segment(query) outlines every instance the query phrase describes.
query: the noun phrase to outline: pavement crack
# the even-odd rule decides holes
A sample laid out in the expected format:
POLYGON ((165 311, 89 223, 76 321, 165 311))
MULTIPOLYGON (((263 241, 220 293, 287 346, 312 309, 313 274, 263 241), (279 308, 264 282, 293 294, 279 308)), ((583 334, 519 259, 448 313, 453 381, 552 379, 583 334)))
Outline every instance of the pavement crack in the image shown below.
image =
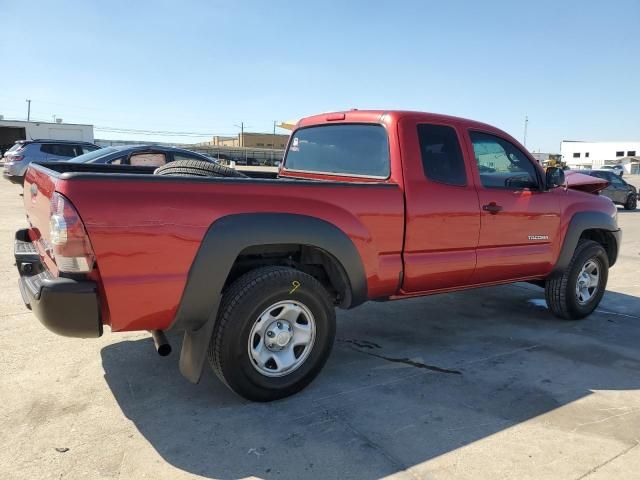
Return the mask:
POLYGON ((626 454, 638 446, 640 443, 636 442, 636 443, 632 445, 605 461, 597 465, 590 470, 579 477, 575 480, 581 480, 589 476, 608 464, 612 462, 618 458, 626 454))
POLYGON ((360 348, 365 348, 369 349, 378 348, 382 348, 379 344, 372 342, 364 340, 348 339, 338 339, 339 342, 346 343, 353 345, 360 348))
POLYGON ((389 461, 399 472, 403 472, 417 480, 420 478, 413 472, 409 468, 404 462, 388 451, 381 445, 373 440, 368 436, 355 427, 340 414, 335 413, 331 415, 338 423, 340 423, 353 433, 356 438, 378 452, 389 461))
POLYGON ((602 423, 608 421, 608 420, 625 416, 636 413, 636 412, 640 411, 640 409, 631 409, 631 410, 621 413, 613 415, 610 415, 598 420, 579 424, 571 431, 576 432, 580 428, 586 426, 602 423))
POLYGON ((355 349, 353 349, 359 352, 365 354, 388 361, 394 363, 400 363, 412 366, 416 368, 429 370, 441 373, 453 374, 458 375, 462 375, 462 372, 458 370, 448 369, 432 365, 430 365, 407 358, 398 358, 390 357, 372 352, 355 349))

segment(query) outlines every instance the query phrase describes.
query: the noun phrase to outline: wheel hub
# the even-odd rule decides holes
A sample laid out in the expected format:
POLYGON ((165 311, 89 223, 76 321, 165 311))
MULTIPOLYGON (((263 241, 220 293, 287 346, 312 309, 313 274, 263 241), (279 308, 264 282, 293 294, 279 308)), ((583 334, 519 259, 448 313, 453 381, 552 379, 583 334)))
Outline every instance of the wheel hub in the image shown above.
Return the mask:
POLYGON ((588 259, 582 267, 580 272, 578 275, 576 283, 576 298, 579 304, 587 304, 596 295, 600 282, 600 267, 598 262, 594 259, 588 259))
POLYGON ((275 321, 268 326, 264 340, 267 348, 272 351, 280 351, 288 345, 293 337, 291 324, 286 321, 275 321))
POLYGON ((316 332, 316 326, 315 319, 311 311, 307 306, 296 300, 285 300, 273 304, 262 312, 253 325, 248 340, 248 353, 254 368, 261 374, 268 377, 277 377, 287 375, 301 366, 310 354, 314 344, 316 332))

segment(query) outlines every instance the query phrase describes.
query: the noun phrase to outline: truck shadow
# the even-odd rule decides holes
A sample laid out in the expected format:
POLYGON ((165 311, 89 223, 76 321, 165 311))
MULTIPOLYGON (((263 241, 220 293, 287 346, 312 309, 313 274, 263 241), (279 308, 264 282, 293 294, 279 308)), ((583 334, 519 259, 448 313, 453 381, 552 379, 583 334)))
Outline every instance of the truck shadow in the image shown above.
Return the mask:
MULTIPOLYGON (((294 397, 268 404, 249 403, 236 396, 207 370, 201 385, 191 385, 178 373, 178 355, 159 359, 149 339, 111 344, 101 351, 106 380, 122 410, 163 459, 179 469, 208 478, 377 478, 397 473, 541 415, 560 434, 584 427, 586 433, 596 432, 599 424, 581 427, 579 416, 563 414, 562 407, 599 389, 620 390, 640 388, 640 353, 637 348, 640 338, 640 299, 608 291, 598 312, 582 322, 557 321, 546 309, 541 288, 519 284, 383 304, 370 303, 352 311, 339 311, 337 345, 324 371, 309 388, 294 397)), ((633 443, 638 427, 622 417, 618 426, 609 424, 609 434, 633 443)), ((180 337, 173 337, 174 349, 179 352, 180 337)))

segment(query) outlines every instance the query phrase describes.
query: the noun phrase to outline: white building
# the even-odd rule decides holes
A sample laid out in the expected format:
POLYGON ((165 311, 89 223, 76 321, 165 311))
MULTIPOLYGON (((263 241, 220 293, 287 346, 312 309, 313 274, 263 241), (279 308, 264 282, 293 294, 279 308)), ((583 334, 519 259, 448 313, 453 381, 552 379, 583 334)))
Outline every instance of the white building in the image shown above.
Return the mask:
POLYGON ((630 173, 633 166, 637 164, 640 159, 640 141, 632 142, 596 142, 574 141, 561 141, 561 148, 562 161, 566 163, 571 168, 596 168, 606 165, 622 164, 627 172, 630 173))
POLYGON ((63 121, 51 122, 32 122, 0 119, 0 151, 7 149, 17 140, 42 139, 69 140, 74 140, 88 142, 94 142, 93 125, 61 123, 63 121))

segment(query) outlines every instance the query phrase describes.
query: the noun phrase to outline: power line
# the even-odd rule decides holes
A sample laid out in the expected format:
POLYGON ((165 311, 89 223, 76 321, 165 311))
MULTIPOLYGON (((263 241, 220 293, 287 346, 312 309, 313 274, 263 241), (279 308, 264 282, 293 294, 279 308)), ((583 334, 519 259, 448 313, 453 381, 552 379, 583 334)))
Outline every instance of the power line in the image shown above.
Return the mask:
POLYGON ((198 137, 226 136, 234 136, 231 134, 227 134, 207 132, 194 132, 176 131, 154 130, 123 128, 106 126, 94 126, 94 130, 113 133, 125 133, 145 135, 156 135, 175 136, 198 137))

